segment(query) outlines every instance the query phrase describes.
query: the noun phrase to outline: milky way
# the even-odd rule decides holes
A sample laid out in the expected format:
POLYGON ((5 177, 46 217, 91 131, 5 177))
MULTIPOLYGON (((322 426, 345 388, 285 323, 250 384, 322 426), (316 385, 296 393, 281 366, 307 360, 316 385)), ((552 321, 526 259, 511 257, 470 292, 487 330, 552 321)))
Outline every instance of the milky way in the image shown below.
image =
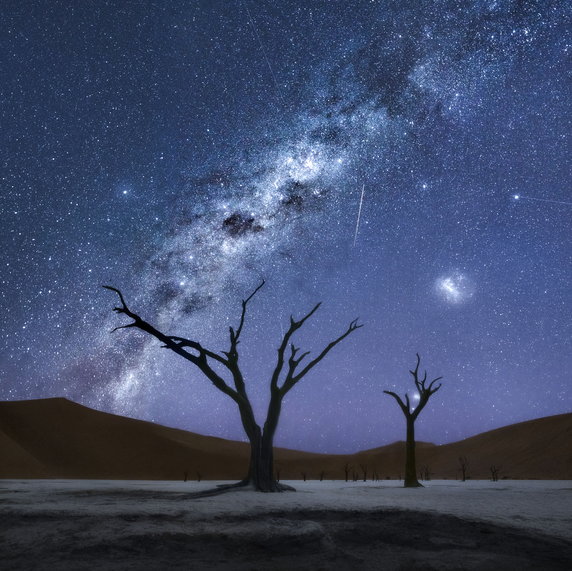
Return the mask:
POLYGON ((288 396, 278 436, 279 445, 331 452, 376 446, 402 437, 401 417, 382 389, 409 391, 408 371, 418 351, 431 374, 444 376, 443 388, 420 422, 420 438, 442 443, 508 423, 570 410, 563 370, 570 369, 570 134, 570 8, 566 2, 440 2, 173 2, 161 7, 149 2, 84 4, 31 1, 29 13, 15 2, 3 10, 8 32, 3 40, 2 70, 8 79, 1 88, 3 129, 2 267, 4 324, 0 398, 11 399, 62 395, 98 408, 223 437, 241 438, 240 423, 232 402, 156 342, 130 330, 109 333, 122 320, 110 311, 116 299, 100 285, 121 287, 131 307, 164 331, 197 339, 213 350, 226 350, 228 329, 239 317, 240 301, 264 278, 267 285, 252 302, 241 348, 250 394, 260 414, 265 408, 268 376, 290 314, 300 315, 322 299, 323 305, 301 336, 300 344, 316 352, 358 316, 366 324, 288 396))

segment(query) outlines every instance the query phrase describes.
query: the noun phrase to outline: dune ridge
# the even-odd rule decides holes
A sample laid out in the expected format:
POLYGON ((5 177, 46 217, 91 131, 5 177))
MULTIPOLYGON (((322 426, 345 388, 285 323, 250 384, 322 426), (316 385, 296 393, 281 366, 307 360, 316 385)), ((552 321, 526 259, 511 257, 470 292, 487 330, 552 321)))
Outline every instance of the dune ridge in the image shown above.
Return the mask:
MULTIPOLYGON (((155 480, 237 479, 244 476, 248 463, 249 448, 247 443, 206 436, 95 410, 63 398, 51 398, 25 401, 0 401, 0 478, 132 479, 155 480)), ((489 479, 491 465, 501 466, 499 478, 530 479, 572 479, 572 412, 523 422, 496 429, 453 443, 441 445, 418 442, 418 470, 427 465, 432 479, 452 479, 459 476, 459 457, 466 457, 469 464, 468 475, 474 479, 489 479)), ((404 442, 396 442, 378 448, 342 455, 321 454, 276 448, 276 467, 281 479, 323 478, 328 480, 345 478, 344 466, 350 465, 350 479, 356 474, 362 481, 364 467, 369 481, 375 473, 379 479, 398 479, 403 471, 404 442)))

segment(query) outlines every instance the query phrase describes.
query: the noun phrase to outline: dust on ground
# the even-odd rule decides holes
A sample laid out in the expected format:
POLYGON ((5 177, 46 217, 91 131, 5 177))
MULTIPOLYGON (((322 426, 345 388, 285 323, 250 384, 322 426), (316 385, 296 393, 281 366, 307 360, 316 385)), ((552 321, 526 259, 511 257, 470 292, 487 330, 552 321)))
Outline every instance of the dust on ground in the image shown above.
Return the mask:
POLYGON ((123 513, 117 509, 125 498, 111 493, 106 500, 114 503, 114 513, 97 514, 79 510, 61 511, 2 509, 0 521, 0 570, 85 570, 89 569, 132 570, 194 569, 209 570, 380 570, 483 570, 516 569, 568 570, 572 568, 572 543, 566 540, 484 522, 467 520, 449 515, 408 510, 378 509, 369 511, 324 509, 318 510, 275 511, 268 513, 204 517, 194 517, 192 502, 178 501, 170 514, 143 510, 136 513, 123 513))

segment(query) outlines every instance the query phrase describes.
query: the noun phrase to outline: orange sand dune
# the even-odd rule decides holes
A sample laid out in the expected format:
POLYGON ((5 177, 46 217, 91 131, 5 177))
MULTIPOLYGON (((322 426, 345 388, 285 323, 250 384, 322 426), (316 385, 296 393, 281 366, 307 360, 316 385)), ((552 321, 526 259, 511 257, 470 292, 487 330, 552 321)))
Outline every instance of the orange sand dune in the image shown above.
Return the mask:
MULTIPOLYGON (((205 436, 148 422, 123 417, 94 410, 62 398, 0 402, 0 478, 175 479, 213 479, 237 479, 243 477, 247 468, 249 448, 246 443, 205 436)), ((489 478, 491 464, 501 466, 500 477, 528 479, 572 479, 572 413, 515 424, 478 435, 459 442, 438 446, 427 443, 418 443, 418 468, 427 465, 433 478, 454 478, 458 476, 458 457, 464 456, 468 458, 470 478, 489 478)), ((317 479, 323 472, 326 479, 343 479, 346 464, 363 479, 362 469, 366 467, 368 480, 374 472, 381 478, 397 478, 403 472, 404 446, 401 441, 386 446, 349 455, 325 455, 282 449, 276 449, 276 467, 282 479, 301 479, 304 473, 310 479, 317 479)))

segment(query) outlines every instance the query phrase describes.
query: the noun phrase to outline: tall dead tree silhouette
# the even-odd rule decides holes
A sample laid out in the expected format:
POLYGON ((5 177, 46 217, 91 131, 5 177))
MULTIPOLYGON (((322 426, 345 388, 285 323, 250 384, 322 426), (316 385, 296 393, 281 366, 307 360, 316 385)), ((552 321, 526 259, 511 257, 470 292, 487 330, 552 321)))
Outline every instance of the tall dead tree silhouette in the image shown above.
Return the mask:
POLYGON ((441 376, 434 379, 426 387, 427 375, 427 371, 424 372, 423 379, 419 380, 419 373, 420 357, 417 353, 417 363, 415 369, 409 371, 413 377, 415 385, 419 395, 419 401, 417 406, 413 407, 410 401, 409 394, 405 393, 405 401, 394 392, 385 390, 384 393, 393 397, 399 405, 405 415, 406 421, 406 448, 405 471, 404 487, 423 487, 417 479, 415 449, 415 422, 420 413, 426 405, 430 397, 439 390, 441 384, 434 386, 436 382, 443 378, 441 376))
POLYGON ((299 349, 291 341, 292 336, 319 308, 321 303, 316 304, 310 312, 297 321, 290 316, 290 326, 284 334, 278 350, 277 361, 270 379, 270 398, 266 418, 262 428, 256 421, 252 406, 246 391, 246 383, 240 368, 238 347, 243 329, 248 304, 264 285, 264 280, 242 303, 242 309, 237 329, 229 327, 229 350, 218 353, 205 348, 198 341, 165 334, 154 327, 128 308, 121 290, 110 286, 102 286, 116 293, 119 297, 121 305, 112 309, 117 313, 123 314, 132 319, 131 323, 117 327, 113 331, 128 328, 136 328, 153 336, 163 343, 162 347, 169 349, 198 368, 216 388, 232 399, 238 407, 243 427, 250 443, 251 452, 248 474, 241 482, 227 486, 221 486, 219 491, 251 484, 256 490, 266 492, 278 492, 293 488, 279 483, 274 475, 273 442, 279 419, 283 400, 287 393, 327 355, 331 349, 361 326, 357 319, 351 322, 343 334, 332 341, 313 359, 301 367, 301 363, 310 352, 299 353, 299 349), (214 363, 226 369, 229 378, 225 380, 213 367, 214 363))

